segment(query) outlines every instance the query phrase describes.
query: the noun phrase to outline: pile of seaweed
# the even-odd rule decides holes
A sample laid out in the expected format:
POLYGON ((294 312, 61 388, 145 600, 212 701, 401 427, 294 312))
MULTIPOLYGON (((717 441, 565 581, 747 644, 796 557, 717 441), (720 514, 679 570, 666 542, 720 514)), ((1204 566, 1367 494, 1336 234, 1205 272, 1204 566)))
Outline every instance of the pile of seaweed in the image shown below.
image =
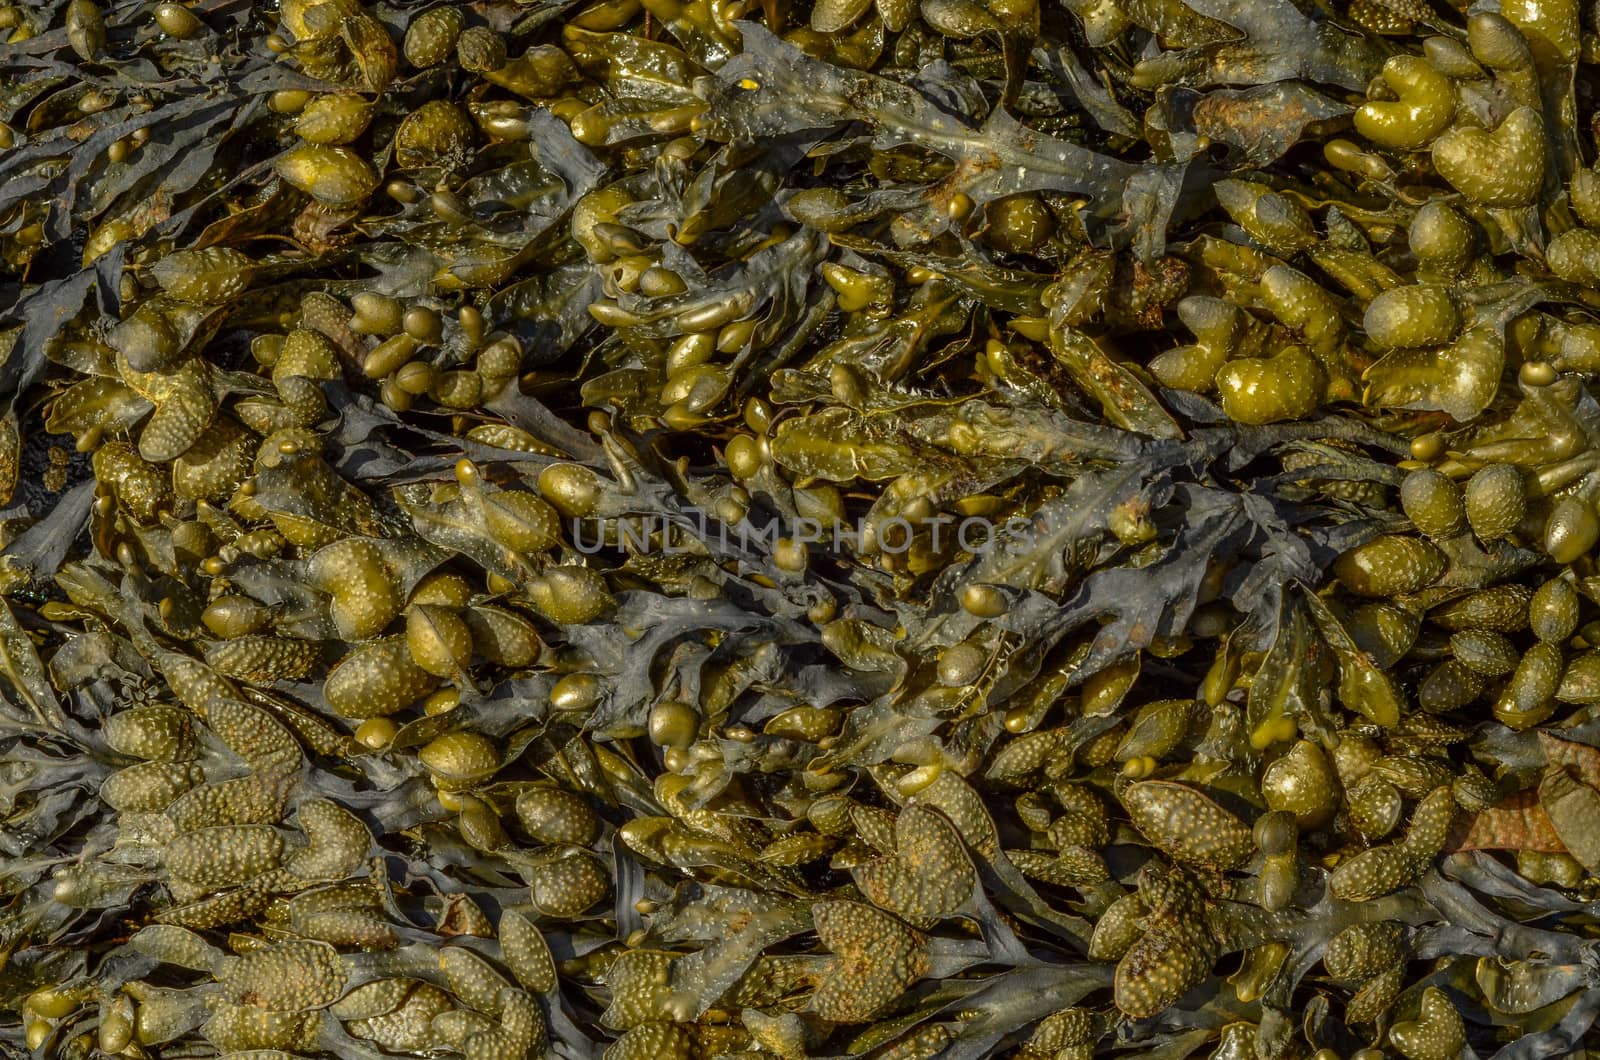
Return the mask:
POLYGON ((790 1060, 1544 1058, 1600 1046, 1600 403, 1600 179, 1592 160, 1600 25, 1573 0, 1062 0, 476 0, 470 3, 29 0, 0 10, 0 1053, 55 1058, 790 1060))

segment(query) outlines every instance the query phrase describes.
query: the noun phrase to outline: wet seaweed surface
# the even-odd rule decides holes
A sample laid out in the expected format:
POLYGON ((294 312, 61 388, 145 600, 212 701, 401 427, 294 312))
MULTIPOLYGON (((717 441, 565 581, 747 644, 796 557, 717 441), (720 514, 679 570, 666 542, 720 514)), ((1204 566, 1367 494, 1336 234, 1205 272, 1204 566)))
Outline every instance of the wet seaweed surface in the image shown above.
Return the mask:
POLYGON ((1600 1050, 1600 403, 1600 179, 1595 158, 1596 9, 1570 0, 798 0, 479 0, 469 3, 28 0, 0 8, 0 1054, 53 1058, 788 1060, 1547 1058, 1600 1050))

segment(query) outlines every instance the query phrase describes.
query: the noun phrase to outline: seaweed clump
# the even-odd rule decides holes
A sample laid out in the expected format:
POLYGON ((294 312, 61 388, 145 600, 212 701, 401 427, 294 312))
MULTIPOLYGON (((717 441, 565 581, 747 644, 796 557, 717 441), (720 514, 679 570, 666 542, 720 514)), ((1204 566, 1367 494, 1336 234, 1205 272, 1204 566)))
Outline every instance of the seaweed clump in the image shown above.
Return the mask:
POLYGON ((0 1052, 89 1057, 872 1058, 1531 1058, 1584 1052, 1600 1015, 1600 576, 1600 176, 1593 167, 1600 26, 1576 4, 1165 0, 747 0, 428 3, 42 0, 0 8, 0 1052))

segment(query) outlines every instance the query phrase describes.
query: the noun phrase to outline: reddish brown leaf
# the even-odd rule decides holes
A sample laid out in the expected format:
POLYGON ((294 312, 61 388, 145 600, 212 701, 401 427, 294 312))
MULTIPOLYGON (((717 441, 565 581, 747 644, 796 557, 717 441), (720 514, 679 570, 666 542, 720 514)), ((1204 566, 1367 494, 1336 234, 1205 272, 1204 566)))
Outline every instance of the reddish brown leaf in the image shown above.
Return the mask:
POLYGON ((1560 739, 1540 730, 1539 735, 1541 746, 1549 765, 1568 767, 1576 779, 1591 787, 1600 788, 1600 749, 1589 745, 1560 739))
POLYGON ((1557 853, 1566 851, 1538 797, 1537 790, 1525 790, 1512 795, 1499 804, 1457 824, 1446 844, 1447 852, 1482 849, 1524 850, 1557 853))

